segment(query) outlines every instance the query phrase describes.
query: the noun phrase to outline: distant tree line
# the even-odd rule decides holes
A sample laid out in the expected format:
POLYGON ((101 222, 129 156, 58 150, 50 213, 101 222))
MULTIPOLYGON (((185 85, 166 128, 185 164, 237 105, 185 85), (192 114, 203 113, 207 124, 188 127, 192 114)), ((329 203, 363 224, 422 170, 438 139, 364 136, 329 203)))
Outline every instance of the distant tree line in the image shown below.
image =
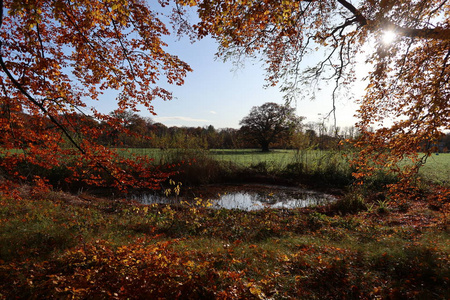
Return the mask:
MULTIPOLYGON (((223 128, 217 129, 211 125, 203 127, 181 127, 173 126, 169 127, 161 123, 155 122, 150 117, 143 117, 136 113, 127 111, 119 116, 122 120, 123 131, 105 121, 98 122, 94 117, 81 114, 70 114, 59 118, 70 119, 71 124, 83 124, 95 129, 100 133, 95 137, 100 144, 110 147, 127 148, 155 148, 166 149, 175 148, 198 149, 256 149, 261 147, 258 141, 248 138, 248 131, 245 125, 239 129, 231 128, 223 128)), ((309 122, 298 126, 292 134, 282 136, 271 144, 271 149, 295 149, 328 150, 342 148, 342 141, 356 138, 359 134, 355 127, 328 127, 320 123, 309 122)), ((450 152, 450 133, 446 133, 437 144, 429 145, 424 145, 424 149, 432 146, 438 152, 450 152)), ((42 127, 43 131, 51 129, 54 125, 49 121, 44 120, 40 122, 48 125, 42 127)), ((28 116, 31 125, 37 116, 28 116)), ((90 132, 77 132, 77 134, 90 134, 90 132)), ((18 149, 27 145, 17 145, 18 149)), ((74 133, 77 128, 73 128, 74 133)), ((31 138, 30 143, 34 142, 31 138)))
MULTIPOLYGON (((180 127, 174 126, 168 127, 161 123, 156 123, 150 118, 142 117, 135 113, 127 112, 121 116, 123 120, 123 125, 130 134, 124 134, 103 122, 96 125, 102 127, 102 133, 99 137, 99 142, 105 146, 116 147, 139 148, 158 148, 162 149, 177 148, 204 149, 233 149, 260 148, 260 144, 257 139, 250 139, 247 125, 243 125, 240 129, 230 128, 223 128, 217 129, 211 125, 203 127, 180 127)), ((319 123, 308 123, 299 125, 290 135, 283 134, 271 144, 271 149, 320 149, 324 150, 337 148, 340 141, 344 139, 351 139, 356 137, 358 133, 354 127, 337 128, 327 127, 319 123)))

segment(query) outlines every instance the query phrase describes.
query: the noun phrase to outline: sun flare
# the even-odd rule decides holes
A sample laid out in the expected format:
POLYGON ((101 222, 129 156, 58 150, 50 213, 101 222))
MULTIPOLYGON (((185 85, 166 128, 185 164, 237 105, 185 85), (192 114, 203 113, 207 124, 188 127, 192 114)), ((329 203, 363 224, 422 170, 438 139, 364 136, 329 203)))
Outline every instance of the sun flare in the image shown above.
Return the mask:
POLYGON ((391 30, 388 30, 383 33, 382 39, 383 43, 387 45, 392 43, 396 38, 396 36, 397 36, 395 32, 391 30))

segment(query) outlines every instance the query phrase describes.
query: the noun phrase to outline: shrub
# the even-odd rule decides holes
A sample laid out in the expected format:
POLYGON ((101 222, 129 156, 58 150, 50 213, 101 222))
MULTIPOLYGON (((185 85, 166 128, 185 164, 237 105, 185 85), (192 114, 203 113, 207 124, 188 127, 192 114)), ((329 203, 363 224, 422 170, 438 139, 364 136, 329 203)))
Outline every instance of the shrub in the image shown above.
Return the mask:
POLYGON ((351 213, 355 213, 359 211, 367 210, 367 206, 363 197, 361 194, 355 191, 353 191, 348 193, 341 198, 339 200, 332 204, 332 209, 336 211, 344 214, 351 213))
POLYGON ((226 180, 238 172, 237 167, 231 163, 217 161, 210 155, 208 151, 199 149, 175 149, 168 155, 167 159, 168 163, 164 168, 170 167, 176 170, 178 174, 173 176, 172 179, 179 181, 186 185, 197 185, 221 182, 226 180))

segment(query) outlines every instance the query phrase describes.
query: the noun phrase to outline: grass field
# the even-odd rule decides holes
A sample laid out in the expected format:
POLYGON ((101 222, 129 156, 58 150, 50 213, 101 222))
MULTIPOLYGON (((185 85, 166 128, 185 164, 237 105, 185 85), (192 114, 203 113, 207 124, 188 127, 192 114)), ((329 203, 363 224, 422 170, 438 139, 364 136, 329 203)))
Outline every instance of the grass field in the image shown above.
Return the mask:
MULTIPOLYGON (((175 157, 180 154, 186 154, 190 153, 194 156, 199 153, 209 155, 215 159, 222 161, 232 162, 241 166, 246 167, 264 162, 270 165, 275 165, 279 167, 283 167, 290 163, 294 162, 298 158, 295 150, 275 150, 265 153, 257 149, 221 149, 199 150, 173 149, 162 150, 154 148, 130 148, 129 150, 133 153, 141 155, 147 155, 154 158, 157 163, 163 159, 171 157, 175 157)), ((327 155, 331 151, 311 150, 300 151, 300 156, 303 156, 304 159, 313 163, 318 162, 327 155)))
MULTIPOLYGON (((343 152, 319 150, 306 150, 302 151, 290 150, 274 150, 268 153, 264 153, 257 149, 224 149, 198 150, 189 150, 169 149, 163 151, 159 149, 142 149, 130 149, 133 153, 150 156, 154 158, 156 163, 165 162, 169 161, 182 153, 183 156, 208 156, 216 160, 226 162, 230 162, 243 167, 258 166, 264 166, 268 171, 284 169, 287 165, 294 163, 302 163, 304 167, 313 170, 329 167, 330 163, 332 162, 341 168, 345 168, 349 165, 343 152)), ((446 185, 450 185, 450 153, 434 154, 428 158, 426 164, 420 169, 420 175, 427 180, 436 183, 446 185)))
POLYGON ((420 173, 425 178, 431 181, 439 184, 450 185, 450 153, 440 153, 438 154, 434 154, 428 158, 426 164, 421 168, 420 173))

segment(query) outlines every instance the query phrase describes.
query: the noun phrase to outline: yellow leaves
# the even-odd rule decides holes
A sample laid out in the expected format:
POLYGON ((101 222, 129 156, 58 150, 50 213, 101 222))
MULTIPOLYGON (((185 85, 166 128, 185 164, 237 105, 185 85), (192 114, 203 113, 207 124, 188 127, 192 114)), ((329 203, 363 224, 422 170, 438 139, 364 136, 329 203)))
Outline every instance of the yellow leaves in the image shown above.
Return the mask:
POLYGON ((119 10, 119 8, 123 7, 116 2, 112 4, 111 9, 111 10, 115 11, 113 10, 119 10))
POLYGON ((253 282, 250 282, 246 284, 246 286, 253 295, 258 297, 260 299, 265 299, 267 298, 265 294, 262 291, 260 287, 253 282))
POLYGON ((193 268, 195 265, 196 264, 192 261, 190 259, 186 264, 185 262, 185 266, 190 267, 188 268, 193 268))
POLYGON ((286 255, 282 255, 281 258, 282 261, 285 262, 289 262, 290 260, 290 258, 286 255))
POLYGON ((195 6, 199 3, 198 2, 197 0, 186 0, 188 1, 183 1, 184 3, 182 4, 190 6, 191 7, 195 6))

